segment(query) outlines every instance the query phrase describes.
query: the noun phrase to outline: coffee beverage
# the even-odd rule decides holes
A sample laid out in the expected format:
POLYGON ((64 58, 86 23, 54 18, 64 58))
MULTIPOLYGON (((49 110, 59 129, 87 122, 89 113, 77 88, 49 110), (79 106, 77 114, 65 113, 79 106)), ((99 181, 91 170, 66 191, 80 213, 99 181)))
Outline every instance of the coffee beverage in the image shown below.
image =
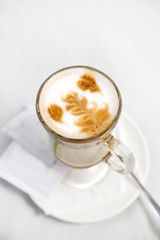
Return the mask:
POLYGON ((118 110, 119 102, 117 92, 111 81, 102 74, 101 73, 91 69, 83 67, 77 67, 65 70, 58 72, 50 77, 46 82, 42 88, 39 100, 39 106, 41 115, 46 124, 55 132, 59 134, 64 137, 76 139, 83 139, 91 137, 96 135, 102 132, 110 126, 114 119, 116 115, 118 110))
POLYGON ((64 181, 66 184, 66 180, 72 178, 68 185, 74 186, 78 184, 79 187, 84 188, 90 186, 104 177, 108 169, 107 163, 115 170, 123 174, 131 171, 134 161, 134 157, 127 147, 112 136, 112 131, 116 125, 120 116, 122 106, 121 95, 115 83, 107 75, 100 71, 91 67, 83 66, 72 66, 60 70, 54 73, 43 82, 38 92, 36 100, 36 110, 38 118, 48 134, 47 138, 56 159, 60 161, 71 168, 64 181))
POLYGON ((118 89, 116 85, 107 75, 96 69, 85 66, 73 66, 59 70, 54 73, 45 80, 38 91, 36 102, 36 107, 37 115, 43 126, 49 134, 49 143, 56 158, 65 164, 73 168, 87 168, 96 165, 106 159, 109 153, 109 149, 113 147, 110 143, 114 138, 111 134, 119 118, 121 111, 121 97, 118 89))

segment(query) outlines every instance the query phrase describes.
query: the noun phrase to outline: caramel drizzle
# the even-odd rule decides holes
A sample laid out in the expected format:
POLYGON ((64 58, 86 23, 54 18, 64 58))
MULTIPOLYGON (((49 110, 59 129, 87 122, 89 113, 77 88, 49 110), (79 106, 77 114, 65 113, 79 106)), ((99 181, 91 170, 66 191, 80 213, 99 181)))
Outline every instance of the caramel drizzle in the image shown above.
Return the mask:
POLYGON ((74 123, 79 127, 81 127, 80 133, 85 133, 89 136, 93 136, 101 132, 107 128, 111 123, 113 120, 113 116, 109 113, 108 106, 105 102, 105 104, 104 108, 98 109, 97 105, 94 101, 93 103, 93 107, 88 109, 87 105, 88 101, 83 95, 80 99, 77 93, 73 92, 69 94, 64 98, 62 100, 67 103, 66 108, 66 110, 71 112, 71 114, 75 116, 79 116, 79 119, 74 123))
POLYGON ((93 77, 87 74, 83 74, 85 75, 82 75, 80 80, 77 82, 77 86, 82 90, 84 91, 89 90, 91 92, 100 92, 100 89, 95 80, 93 77))

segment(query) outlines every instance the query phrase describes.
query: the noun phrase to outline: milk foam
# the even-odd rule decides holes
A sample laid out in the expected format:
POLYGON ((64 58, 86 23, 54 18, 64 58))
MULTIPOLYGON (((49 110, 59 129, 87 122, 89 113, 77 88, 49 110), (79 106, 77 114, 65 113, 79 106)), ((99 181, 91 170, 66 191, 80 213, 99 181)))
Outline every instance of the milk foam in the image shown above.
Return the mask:
POLYGON ((54 131, 63 136, 71 138, 85 138, 89 137, 84 132, 80 132, 80 127, 74 124, 78 117, 73 115, 72 115, 70 111, 66 111, 65 106, 66 108, 66 102, 63 101, 63 97, 70 93, 74 92, 78 93, 79 98, 84 97, 88 100, 87 108, 93 107, 93 102, 96 102, 99 109, 104 107, 106 102, 108 104, 110 113, 114 118, 118 110, 118 96, 116 91, 114 87, 110 81, 106 77, 99 73, 92 70, 93 71, 83 68, 75 68, 66 70, 62 72, 58 73, 54 75, 47 81, 42 90, 40 97, 40 111, 43 118, 47 125, 54 131), (88 74, 95 78, 97 84, 101 90, 101 92, 90 92, 89 90, 83 91, 77 86, 77 82, 83 74, 88 74), (48 108, 51 104, 55 104, 61 107, 63 111, 62 123, 54 121, 50 116, 48 112, 48 108))

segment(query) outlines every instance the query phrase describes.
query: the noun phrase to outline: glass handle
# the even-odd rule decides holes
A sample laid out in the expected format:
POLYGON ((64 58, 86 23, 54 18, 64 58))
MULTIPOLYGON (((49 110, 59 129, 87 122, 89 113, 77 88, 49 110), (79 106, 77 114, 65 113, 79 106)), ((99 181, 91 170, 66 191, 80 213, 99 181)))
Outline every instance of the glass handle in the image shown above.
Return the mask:
POLYGON ((110 137, 105 143, 107 146, 109 150, 108 154, 102 159, 111 166, 111 168, 118 172, 122 174, 127 174, 131 172, 134 168, 135 164, 135 160, 134 156, 127 146, 123 144, 118 140, 111 135, 110 137))

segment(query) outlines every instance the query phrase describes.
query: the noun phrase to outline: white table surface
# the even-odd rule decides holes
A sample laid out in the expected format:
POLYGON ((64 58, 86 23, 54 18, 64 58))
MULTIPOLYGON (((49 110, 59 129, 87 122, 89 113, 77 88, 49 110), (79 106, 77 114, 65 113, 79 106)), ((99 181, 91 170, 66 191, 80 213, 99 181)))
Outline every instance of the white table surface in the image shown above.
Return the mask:
MULTIPOLYGON (((160 109, 160 2, 155 0, 151 1, 114 1, 97 0, 93 1, 53 0, 38 1, 34 0, 23 1, 17 0, 0 0, 0 107, 1 111, 0 118, 0 127, 26 104, 34 102, 37 91, 43 80, 56 70, 66 66, 80 64, 96 67, 109 75, 118 85, 123 98, 123 110, 133 118, 141 128, 149 145, 151 160, 150 172, 146 186, 160 204, 160 109)), ((139 199, 128 209, 119 215, 109 220, 87 225, 69 224, 43 215, 42 211, 24 194, 4 181, 0 179, 0 240, 23 240, 27 239, 35 240, 84 239, 121 239, 152 240, 159 239, 160 234, 157 227, 139 199)), ((0 132, 0 154, 8 146, 10 139, 0 132)))

